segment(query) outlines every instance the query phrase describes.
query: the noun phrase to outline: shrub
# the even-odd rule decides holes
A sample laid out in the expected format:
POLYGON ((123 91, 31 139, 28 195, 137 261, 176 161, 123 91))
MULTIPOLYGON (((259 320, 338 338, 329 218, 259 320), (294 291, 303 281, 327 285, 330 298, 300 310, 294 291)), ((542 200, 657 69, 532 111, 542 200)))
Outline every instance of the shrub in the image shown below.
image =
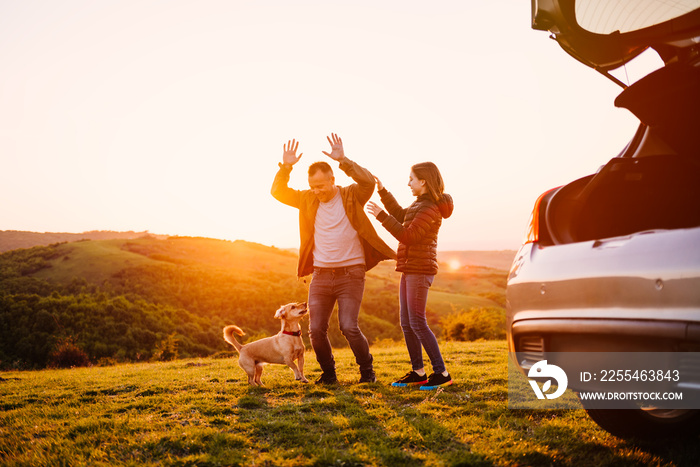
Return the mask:
POLYGON ((58 368, 67 368, 87 366, 89 363, 89 357, 84 351, 77 346, 73 337, 69 337, 58 341, 56 349, 50 354, 49 361, 50 366, 58 368))
POLYGON ((495 308, 472 308, 465 312, 451 314, 445 317, 441 321, 441 325, 443 329, 443 335, 447 340, 462 341, 473 341, 479 339, 492 340, 505 338, 505 310, 501 308, 495 308))
POLYGON ((169 335, 164 339, 159 342, 156 347, 153 357, 155 360, 162 361, 168 361, 177 359, 179 357, 178 346, 179 341, 174 333, 169 335))

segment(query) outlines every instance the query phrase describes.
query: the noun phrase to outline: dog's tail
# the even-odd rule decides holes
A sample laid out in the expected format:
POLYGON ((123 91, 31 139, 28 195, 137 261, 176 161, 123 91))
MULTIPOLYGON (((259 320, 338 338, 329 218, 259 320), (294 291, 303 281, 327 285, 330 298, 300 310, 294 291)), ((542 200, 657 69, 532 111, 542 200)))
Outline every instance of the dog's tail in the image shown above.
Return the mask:
POLYGON ((223 333, 223 337, 227 342, 235 347, 238 352, 242 348, 242 344, 235 339, 234 334, 242 336, 246 334, 238 327, 234 325, 229 325, 224 328, 223 333))

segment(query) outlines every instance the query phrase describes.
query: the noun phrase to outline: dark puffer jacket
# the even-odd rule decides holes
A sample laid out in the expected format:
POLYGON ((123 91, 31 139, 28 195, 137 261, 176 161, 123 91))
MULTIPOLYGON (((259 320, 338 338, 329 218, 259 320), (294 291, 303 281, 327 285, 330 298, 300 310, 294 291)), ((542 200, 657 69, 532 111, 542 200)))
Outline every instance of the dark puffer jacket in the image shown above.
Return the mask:
POLYGON ((397 253, 397 271, 409 274, 419 274, 434 275, 438 272, 437 253, 437 238, 442 219, 450 217, 454 208, 452 197, 444 193, 437 204, 429 194, 420 195, 407 209, 401 207, 391 193, 383 188, 379 193, 383 205, 389 213, 383 211, 376 217, 388 231, 400 242, 397 253))

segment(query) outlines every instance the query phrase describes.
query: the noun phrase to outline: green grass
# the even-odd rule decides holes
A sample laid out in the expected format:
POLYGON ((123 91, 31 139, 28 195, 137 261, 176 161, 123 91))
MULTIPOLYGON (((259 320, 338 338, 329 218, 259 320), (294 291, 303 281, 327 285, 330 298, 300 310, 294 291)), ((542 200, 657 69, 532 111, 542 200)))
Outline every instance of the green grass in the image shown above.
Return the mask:
MULTIPOLYGON (((0 373, 0 464, 9 466, 30 465, 52 466, 171 465, 175 466, 258 465, 611 465, 691 465, 700 457, 698 442, 640 446, 616 439, 598 428, 582 410, 508 410, 507 405, 507 355, 505 342, 443 343, 444 358, 457 383, 439 392, 392 388, 388 384, 409 369, 404 347, 373 348, 379 383, 357 384, 358 373, 352 354, 346 349, 336 351, 340 386, 325 387, 296 383, 288 367, 268 365, 263 375, 264 388, 250 388, 235 359, 207 359, 60 370, 0 373)), ((312 352, 308 352, 306 375, 312 380, 320 374, 312 352)))

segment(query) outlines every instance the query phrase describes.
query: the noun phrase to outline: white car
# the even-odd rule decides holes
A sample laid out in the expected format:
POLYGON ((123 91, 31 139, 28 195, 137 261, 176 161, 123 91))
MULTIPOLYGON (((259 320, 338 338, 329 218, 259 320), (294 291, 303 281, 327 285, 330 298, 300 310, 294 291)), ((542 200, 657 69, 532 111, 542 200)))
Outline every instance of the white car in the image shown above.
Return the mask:
MULTIPOLYGON (((542 194, 534 206, 527 239, 514 259, 507 286, 507 327, 509 350, 520 354, 516 363, 524 372, 553 352, 678 352, 687 386, 700 390, 700 259, 700 0, 532 0, 532 28, 548 31, 567 53, 619 84, 623 88, 614 105, 630 110, 641 122, 625 149, 597 172, 542 194), (609 73, 649 49, 657 51, 665 66, 628 86, 609 73)), ((586 409, 595 422, 615 436, 653 439, 662 436, 691 435, 700 432, 700 411, 689 409, 660 409, 652 404, 628 402, 623 409, 586 409)))

